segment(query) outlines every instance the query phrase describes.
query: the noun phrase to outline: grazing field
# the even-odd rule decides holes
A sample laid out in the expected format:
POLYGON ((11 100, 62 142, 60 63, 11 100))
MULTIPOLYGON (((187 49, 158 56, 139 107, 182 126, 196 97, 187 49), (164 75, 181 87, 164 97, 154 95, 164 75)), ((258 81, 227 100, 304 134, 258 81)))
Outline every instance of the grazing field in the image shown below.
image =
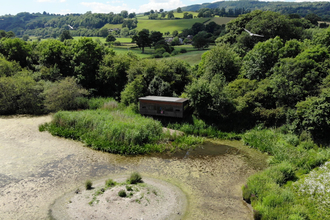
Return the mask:
POLYGON ((189 19, 169 20, 139 20, 138 25, 136 29, 139 30, 145 29, 149 29, 149 31, 159 31, 163 33, 168 32, 172 33, 174 30, 181 31, 184 29, 190 29, 195 22, 203 23, 210 19, 208 18, 197 18, 195 19, 189 19))
MULTIPOLYGON (((191 65, 192 66, 197 64, 201 61, 201 57, 203 53, 207 52, 207 50, 200 50, 198 51, 193 51, 181 54, 175 56, 175 59, 177 59, 185 61, 191 65)), ((169 57, 167 58, 160 58, 163 59, 173 59, 173 57, 169 57)))
POLYGON ((108 29, 113 29, 117 28, 121 29, 122 28, 122 24, 108 24, 110 23, 106 24, 101 28, 105 28, 104 27, 108 29))
POLYGON ((212 17, 214 18, 210 18, 212 19, 204 24, 207 24, 213 21, 214 22, 219 25, 227 24, 228 22, 236 18, 237 17, 212 17))
POLYGON ((143 58, 151 58, 153 54, 151 52, 147 52, 146 48, 145 51, 147 53, 142 54, 140 49, 138 48, 129 48, 129 49, 121 47, 113 47, 113 52, 114 50, 116 54, 125 54, 129 52, 131 52, 138 56, 138 57, 143 58))

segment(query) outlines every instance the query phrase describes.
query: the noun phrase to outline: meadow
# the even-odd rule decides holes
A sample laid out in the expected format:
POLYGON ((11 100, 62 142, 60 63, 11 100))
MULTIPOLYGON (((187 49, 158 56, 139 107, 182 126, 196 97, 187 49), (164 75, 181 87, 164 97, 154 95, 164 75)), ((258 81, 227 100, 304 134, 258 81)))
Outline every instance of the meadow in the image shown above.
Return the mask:
POLYGON ((163 33, 168 32, 172 33, 172 32, 176 30, 180 32, 182 30, 191 28, 193 24, 197 22, 202 23, 203 23, 209 20, 211 18, 198 18, 194 19, 186 19, 166 20, 139 20, 138 18, 138 24, 136 29, 139 31, 143 29, 149 29, 149 31, 158 31, 163 33))

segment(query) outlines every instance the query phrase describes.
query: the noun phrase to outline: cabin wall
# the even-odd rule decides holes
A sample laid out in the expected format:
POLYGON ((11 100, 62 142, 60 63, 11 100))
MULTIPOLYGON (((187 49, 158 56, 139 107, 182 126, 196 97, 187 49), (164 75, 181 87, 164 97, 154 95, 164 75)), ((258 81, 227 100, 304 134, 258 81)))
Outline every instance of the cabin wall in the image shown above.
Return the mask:
POLYGON ((184 103, 166 102, 153 101, 145 100, 140 100, 140 114, 145 115, 163 116, 168 117, 174 117, 183 118, 184 114, 184 103))

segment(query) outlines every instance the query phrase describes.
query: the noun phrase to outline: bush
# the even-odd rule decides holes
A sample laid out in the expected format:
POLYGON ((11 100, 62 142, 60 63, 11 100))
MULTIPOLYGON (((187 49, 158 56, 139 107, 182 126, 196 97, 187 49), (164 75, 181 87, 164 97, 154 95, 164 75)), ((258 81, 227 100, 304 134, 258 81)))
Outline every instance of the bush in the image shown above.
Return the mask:
POLYGON ((37 83, 32 77, 28 76, 14 76, 12 77, 0 77, 0 114, 4 115, 7 114, 40 114, 44 112, 42 96, 40 95, 43 91, 43 86, 41 83, 37 83))
POLYGON ((130 186, 126 185, 126 190, 129 191, 133 191, 132 186, 130 186))
POLYGON ((120 190, 118 193, 119 196, 122 197, 126 197, 127 195, 125 190, 120 190))
POLYGON ((180 49, 180 53, 187 53, 187 50, 185 48, 181 48, 183 49, 180 49))
POLYGON ((105 181, 106 188, 107 187, 112 187, 116 185, 116 182, 111 179, 109 179, 105 181))
POLYGON ((86 190, 91 190, 92 188, 92 181, 90 180, 86 180, 85 185, 86 190))
POLYGON ((180 53, 176 50, 173 50, 171 54, 171 56, 174 56, 179 54, 180 53))
POLYGON ((47 87, 44 92, 45 98, 45 102, 44 102, 46 107, 49 111, 70 110, 78 109, 78 103, 77 98, 88 94, 87 90, 84 89, 77 84, 74 78, 67 77, 67 78, 58 82, 52 83, 48 85, 48 89, 47 87))
POLYGON ((139 173, 135 172, 133 172, 130 177, 128 180, 127 178, 127 182, 130 184, 135 184, 144 182, 142 180, 142 179, 141 175, 139 173))
POLYGON ((163 57, 170 57, 170 54, 168 52, 164 52, 163 55, 163 57))

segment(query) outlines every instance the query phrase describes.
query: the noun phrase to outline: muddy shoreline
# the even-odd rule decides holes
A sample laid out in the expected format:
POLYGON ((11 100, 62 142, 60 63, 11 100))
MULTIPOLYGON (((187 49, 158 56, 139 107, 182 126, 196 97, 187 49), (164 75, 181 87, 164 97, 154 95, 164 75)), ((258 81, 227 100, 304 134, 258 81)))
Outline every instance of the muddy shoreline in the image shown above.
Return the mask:
POLYGON ((143 176, 166 181, 179 188, 187 197, 187 210, 184 219, 252 219, 252 214, 249 208, 242 202, 241 187, 246 181, 247 177, 266 166, 266 156, 244 146, 240 142, 222 141, 218 143, 235 148, 234 150, 218 156, 207 156, 191 158, 148 156, 127 157, 95 151, 83 146, 80 142, 55 137, 46 132, 38 132, 38 125, 50 121, 52 116, 30 117, 12 117, 0 118, 0 184, 1 192, 0 201, 1 219, 50 219, 49 212, 51 205, 60 197, 82 185, 87 178, 96 181, 110 176, 127 175, 134 171, 138 171, 143 176))

